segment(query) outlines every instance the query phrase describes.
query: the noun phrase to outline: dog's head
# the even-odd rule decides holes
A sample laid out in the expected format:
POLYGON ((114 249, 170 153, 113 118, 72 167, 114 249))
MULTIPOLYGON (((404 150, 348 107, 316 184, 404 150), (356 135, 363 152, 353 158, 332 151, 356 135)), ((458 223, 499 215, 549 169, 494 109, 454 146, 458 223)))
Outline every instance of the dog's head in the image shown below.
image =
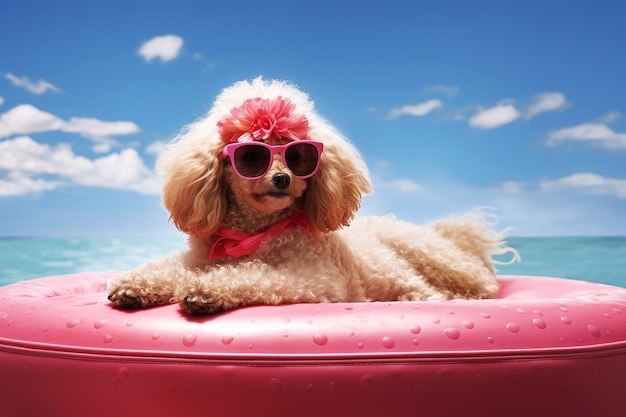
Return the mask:
POLYGON ((198 236, 210 236, 221 224, 228 210, 227 189, 242 204, 262 214, 271 214, 301 203, 311 226, 322 232, 336 230, 348 224, 360 206, 363 194, 371 192, 367 169, 355 148, 325 120, 315 113, 307 95, 289 83, 257 79, 239 82, 221 92, 207 116, 184 128, 175 140, 170 143, 159 159, 157 166, 164 178, 163 201, 172 221, 181 231, 198 236), (306 163, 301 163, 301 158, 306 158, 306 163))

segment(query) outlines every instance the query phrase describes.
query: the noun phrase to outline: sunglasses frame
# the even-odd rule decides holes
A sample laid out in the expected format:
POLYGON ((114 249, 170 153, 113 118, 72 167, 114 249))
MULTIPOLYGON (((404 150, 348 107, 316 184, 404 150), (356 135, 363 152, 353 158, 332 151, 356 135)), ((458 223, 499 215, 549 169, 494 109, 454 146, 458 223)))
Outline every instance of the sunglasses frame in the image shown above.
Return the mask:
POLYGON ((223 159, 229 158, 232 167, 237 176, 242 179, 249 180, 254 180, 264 177, 273 165, 275 153, 280 153, 282 162, 285 166, 290 169, 285 156, 286 151, 289 147, 302 144, 308 144, 314 146, 318 154, 316 165, 314 169, 310 174, 302 176, 294 174, 295 178, 304 179, 312 177, 317 171, 319 167, 324 146, 322 142, 307 140, 296 140, 283 145, 269 145, 263 142, 257 141, 242 142, 227 144, 223 150, 223 159), (248 177, 241 174, 236 166, 235 159, 235 153, 238 149, 247 146, 258 146, 266 148, 270 151, 270 157, 268 165, 264 172, 260 175, 255 177, 248 177))

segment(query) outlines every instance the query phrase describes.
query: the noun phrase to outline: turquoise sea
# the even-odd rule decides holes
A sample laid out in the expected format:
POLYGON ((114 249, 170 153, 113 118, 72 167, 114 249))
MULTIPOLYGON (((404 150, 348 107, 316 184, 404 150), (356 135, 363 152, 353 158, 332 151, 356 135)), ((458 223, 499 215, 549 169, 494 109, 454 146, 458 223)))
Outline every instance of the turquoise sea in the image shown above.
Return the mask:
MULTIPOLYGON (((184 237, 164 238, 0 238, 0 286, 27 279, 80 272, 120 271, 129 269, 146 261, 160 257, 180 249, 184 249, 186 245, 184 237)), ((626 236, 624 237, 585 237, 509 238, 508 243, 517 249, 522 258, 522 263, 498 266, 498 274, 513 274, 564 277, 603 283, 626 287, 626 236)))

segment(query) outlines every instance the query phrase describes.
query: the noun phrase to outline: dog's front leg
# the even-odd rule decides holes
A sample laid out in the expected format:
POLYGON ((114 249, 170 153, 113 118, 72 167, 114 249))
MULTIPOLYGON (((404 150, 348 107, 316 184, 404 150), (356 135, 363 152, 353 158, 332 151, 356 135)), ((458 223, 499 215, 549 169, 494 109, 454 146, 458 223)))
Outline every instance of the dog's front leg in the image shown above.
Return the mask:
POLYGON ((335 302, 345 300, 347 296, 345 284, 336 270, 325 270, 312 261, 296 266, 289 262, 271 266, 259 261, 251 261, 231 265, 207 268, 204 273, 182 282, 178 290, 177 297, 183 311, 189 314, 213 314, 249 305, 270 305, 300 303, 335 302))
POLYGON ((178 254, 144 264, 133 270, 122 273, 118 279, 110 286, 108 299, 117 307, 126 308, 141 308, 177 302, 174 296, 176 282, 185 272, 178 254))

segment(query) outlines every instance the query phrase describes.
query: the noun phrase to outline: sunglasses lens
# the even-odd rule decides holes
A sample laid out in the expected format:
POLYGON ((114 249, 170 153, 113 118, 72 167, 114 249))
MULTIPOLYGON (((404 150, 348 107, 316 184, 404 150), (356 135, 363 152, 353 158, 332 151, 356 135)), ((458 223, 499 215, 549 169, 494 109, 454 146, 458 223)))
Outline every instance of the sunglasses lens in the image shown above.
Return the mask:
POLYGON ((288 167, 296 176, 307 176, 312 174, 315 170, 318 164, 319 156, 319 152, 315 146, 311 144, 302 144, 294 143, 294 144, 286 148, 284 157, 288 167))
POLYGON ((270 163, 271 155, 270 150, 262 146, 252 144, 248 144, 235 150, 234 155, 235 168, 241 176, 249 178, 254 178, 262 176, 266 171, 270 163))

